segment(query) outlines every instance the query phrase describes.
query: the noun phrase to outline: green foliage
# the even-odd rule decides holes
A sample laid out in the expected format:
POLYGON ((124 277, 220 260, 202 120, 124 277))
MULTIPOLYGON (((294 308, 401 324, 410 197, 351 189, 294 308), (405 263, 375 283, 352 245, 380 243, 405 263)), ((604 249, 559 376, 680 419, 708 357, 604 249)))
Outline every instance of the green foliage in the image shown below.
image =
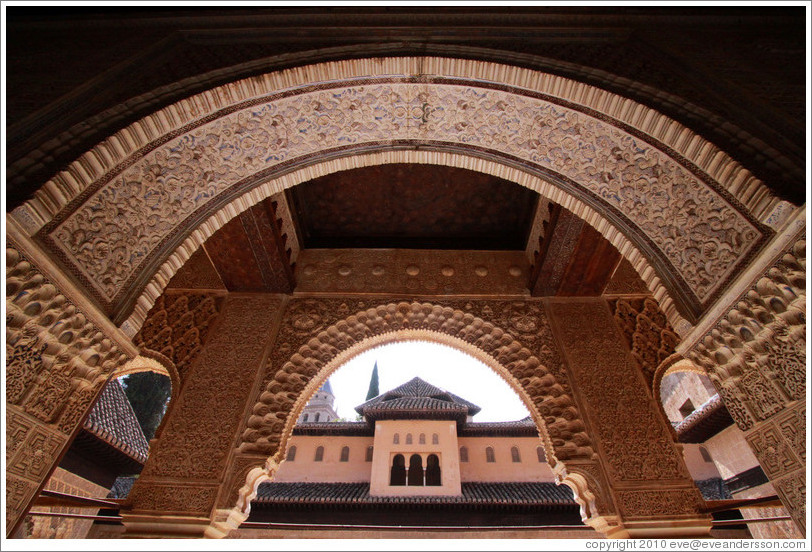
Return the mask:
POLYGON ((376 362, 373 369, 366 399, 369 400, 379 395, 379 382, 377 362, 376 362))
POLYGON ((152 372, 140 372, 122 379, 122 385, 144 434, 148 441, 152 439, 165 412, 171 393, 171 383, 169 378, 163 375, 152 372))

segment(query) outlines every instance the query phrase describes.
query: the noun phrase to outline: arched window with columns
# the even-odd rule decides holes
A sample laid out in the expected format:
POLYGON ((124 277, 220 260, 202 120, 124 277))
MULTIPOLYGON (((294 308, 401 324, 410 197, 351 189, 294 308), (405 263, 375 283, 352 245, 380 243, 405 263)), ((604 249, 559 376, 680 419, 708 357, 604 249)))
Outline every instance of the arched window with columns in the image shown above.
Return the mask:
POLYGON ((424 486, 424 471, 422 461, 422 457, 418 454, 414 454, 410 457, 408 473, 408 486, 424 486))
POLYGON ((402 454, 398 454, 393 457, 392 466, 390 472, 390 486, 404 486, 406 483, 406 476, 405 459, 402 454))
POLYGON ((442 486, 441 477, 441 470, 438 456, 435 454, 430 454, 427 458, 427 465, 425 473, 425 486, 442 486))

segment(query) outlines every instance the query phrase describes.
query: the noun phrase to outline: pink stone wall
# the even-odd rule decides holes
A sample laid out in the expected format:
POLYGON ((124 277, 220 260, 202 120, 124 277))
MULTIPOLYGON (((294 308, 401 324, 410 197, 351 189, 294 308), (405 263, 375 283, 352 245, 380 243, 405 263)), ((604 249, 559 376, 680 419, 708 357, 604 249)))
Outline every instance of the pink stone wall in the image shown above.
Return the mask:
POLYGON ((275 482, 369 482, 372 463, 365 461, 367 448, 373 444, 373 437, 309 436, 293 436, 288 445, 288 452, 292 446, 296 447, 295 460, 282 462, 274 478, 275 482), (349 446, 349 458, 347 462, 340 462, 341 449, 345 446, 349 446), (318 445, 324 447, 323 461, 319 462, 314 461, 318 445))
POLYGON ((718 469, 713 461, 713 455, 706 445, 703 446, 708 452, 711 458, 710 462, 706 461, 702 456, 700 449, 703 445, 695 444, 683 444, 683 456, 687 467, 694 481, 700 481, 708 479, 721 477, 718 469))
POLYGON ((547 462, 539 462, 536 448, 542 444, 538 437, 460 437, 459 446, 467 446, 469 462, 460 462, 461 481, 466 482, 515 482, 519 481, 548 482, 554 482, 554 475, 547 462), (491 463, 486 461, 486 450, 489 446, 493 448, 495 462, 491 463), (511 452, 513 446, 518 447, 519 451, 520 462, 513 462, 511 452))
MULTIPOLYGON (((676 378, 679 378, 679 382, 667 397, 662 397, 663 407, 666 414, 670 421, 674 422, 678 422, 682 421, 684 417, 679 411, 680 408, 689 398, 696 409, 716 394, 715 390, 711 392, 705 385, 701 376, 691 372, 680 372, 665 377, 662 384, 663 388, 669 387, 668 384, 676 378)), ((705 378, 708 386, 712 386, 709 379, 705 378)))
MULTIPOLYGON (((295 461, 283 461, 273 480, 279 482, 371 482, 376 479, 373 475, 373 466, 378 474, 376 492, 390 493, 389 474, 392 456, 400 452, 407 458, 414 453, 426 455, 434 453, 440 457, 444 487, 448 484, 457 490, 459 482, 553 482, 555 478, 547 462, 539 462, 536 450, 541 441, 535 437, 456 437, 456 427, 453 422, 435 421, 386 421, 378 423, 373 462, 365 462, 367 447, 373 445, 374 437, 293 436, 287 448, 296 447, 295 461), (462 445, 468 448, 468 462, 459 462, 459 449, 462 445), (349 462, 339 462, 342 446, 349 446, 349 462), (317 446, 324 446, 324 455, 321 463, 314 460, 317 446), (485 449, 493 446, 495 462, 487 463, 485 449), (518 447, 520 462, 513 462, 510 452, 513 446, 518 447), (394 432, 400 435, 400 445, 392 444, 394 432), (419 444, 419 433, 426 434, 426 445, 419 444), (440 438, 438 445, 432 445, 432 436, 436 432, 440 438), (412 445, 406 445, 406 436, 411 432, 413 439, 412 445)), ((416 489, 395 489, 408 493, 438 492, 438 488, 422 488, 416 489)))
POLYGON ((758 465, 758 461, 747 443, 741 430, 736 426, 732 425, 706 441, 705 445, 711 455, 722 478, 727 479, 758 465))
POLYGON ((375 449, 370 487, 370 496, 461 496, 460 475, 456 422, 449 420, 384 420, 376 422, 375 435, 375 449), (410 455, 421 454, 424 469, 429 454, 436 454, 439 458, 441 470, 441 486, 389 486, 389 476, 393 457, 397 454, 403 454, 408 468, 410 455), (434 445, 432 437, 436 433, 439 441, 434 445), (420 434, 425 435, 425 443, 420 443, 420 434), (399 443, 394 443, 394 434, 399 436, 399 443), (407 438, 410 433, 412 437, 411 444, 407 444, 407 438))

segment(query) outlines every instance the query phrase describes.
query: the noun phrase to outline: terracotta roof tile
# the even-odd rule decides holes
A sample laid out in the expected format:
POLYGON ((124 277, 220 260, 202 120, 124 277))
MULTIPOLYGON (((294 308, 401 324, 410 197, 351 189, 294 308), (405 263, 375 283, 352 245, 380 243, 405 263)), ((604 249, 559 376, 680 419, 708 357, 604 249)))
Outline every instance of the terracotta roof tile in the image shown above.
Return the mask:
POLYGON ((455 418, 460 415, 465 416, 472 416, 480 411, 480 407, 460 397, 430 384, 420 378, 416 377, 411 380, 395 388, 375 397, 356 407, 356 411, 365 416, 371 415, 376 418, 380 418, 387 412, 403 413, 407 411, 422 411, 423 416, 429 416, 428 411, 437 412, 455 413, 455 418))
POLYGON ((270 483, 260 484, 254 503, 261 504, 313 504, 320 503, 343 504, 464 504, 556 506, 570 506, 576 504, 571 491, 567 486, 550 483, 524 482, 504 483, 462 483, 462 496, 369 496, 369 483, 270 483))
POLYGON ((694 411, 675 427, 680 442, 687 443, 701 443, 734 423, 720 396, 716 394, 694 411))
POLYGON ((516 421, 500 422, 470 422, 460 427, 458 431, 458 437, 464 437, 499 436, 511 436, 518 437, 525 436, 538 437, 538 430, 534 422, 529 417, 524 419, 516 421))
POLYGON ((366 422, 304 422, 296 425, 293 430, 293 435, 331 435, 354 436, 374 436, 374 427, 366 422))
POLYGON ((84 429, 119 450, 143 464, 146 460, 149 453, 149 446, 137 420, 133 410, 118 380, 111 380, 105 386, 84 424, 84 429))

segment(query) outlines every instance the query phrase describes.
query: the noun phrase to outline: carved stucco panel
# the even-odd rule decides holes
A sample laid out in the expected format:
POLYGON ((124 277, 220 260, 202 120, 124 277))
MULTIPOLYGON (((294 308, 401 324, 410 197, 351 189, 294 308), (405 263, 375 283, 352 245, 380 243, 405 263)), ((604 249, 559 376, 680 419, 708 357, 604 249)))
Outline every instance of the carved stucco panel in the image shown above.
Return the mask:
POLYGON ((783 436, 779 428, 774 423, 768 422, 763 424, 746 435, 746 440, 757 457, 762 468, 770 479, 776 479, 794 470, 803 467, 791 445, 783 436))
POLYGON ((164 423, 160 439, 155 442, 143 471, 133 489, 132 511, 150 510, 207 513, 214 505, 234 441, 253 383, 259 372, 277 314, 283 301, 281 295, 228 296, 224 301, 217 324, 187 374, 185 383, 174 407, 164 423), (198 485, 202 487, 200 495, 191 496, 188 505, 183 503, 198 485))
POLYGON ((225 191, 248 184, 256 174, 266 174, 284 163, 306 159, 326 150, 388 143, 398 140, 448 144, 508 156, 576 182, 576 189, 626 221, 646 236, 700 301, 706 300, 760 239, 764 231, 698 176, 643 138, 586 113, 536 95, 522 95, 494 88, 432 83, 378 82, 298 93, 254 101, 240 109, 189 128, 185 132, 151 148, 144 156, 131 158, 122 173, 109 175, 109 180, 46 232, 52 243, 106 302, 113 302, 170 233, 183 226, 190 216, 207 210, 225 191))
POLYGON ((609 300, 615 319, 625 338, 631 352, 641 369, 649 387, 652 387, 656 370, 659 365, 675 352, 675 348, 679 341, 679 336, 674 332, 656 301, 652 298, 620 298, 609 300))
POLYGON ((6 527, 7 534, 17 522, 40 487, 67 443, 68 439, 62 432, 25 413, 14 405, 7 405, 6 446, 7 471, 5 480, 7 504, 6 527))
POLYGON ((611 489, 607 481, 603 471, 598 463, 573 463, 567 465, 568 472, 581 475, 587 482, 589 488, 595 496, 595 504, 596 510, 595 514, 606 516, 616 512, 616 508, 612 498, 611 489))
POLYGON ((9 413, 7 432, 7 471, 18 479, 7 481, 10 502, 7 517, 7 533, 17 523, 33 494, 40 487, 67 444, 68 438, 76 429, 109 375, 128 360, 127 355, 73 304, 59 290, 21 251, 11 238, 7 236, 6 263, 6 313, 7 409, 9 413))
POLYGON ((697 515, 702 504, 702 497, 696 488, 684 488, 679 489, 633 490, 620 491, 616 493, 621 511, 625 519, 666 517, 671 518, 682 516, 688 516, 693 517, 697 515))
POLYGON ((6 305, 6 346, 9 383, 7 398, 12 404, 18 404, 25 410, 44 422, 56 422, 64 432, 68 434, 76 427, 60 422, 60 418, 76 418, 75 409, 85 409, 95 394, 85 392, 89 389, 97 392, 111 373, 127 360, 127 356, 93 323, 62 294, 9 240, 6 252, 6 305))
POLYGON ((806 532, 806 476, 804 468, 796 471, 792 474, 778 481, 772 482, 783 503, 792 506, 788 509, 792 518, 805 536, 806 532))
POLYGON ((608 306, 601 300, 550 303, 548 307, 560 345, 564 351, 577 391, 583 399, 610 479, 614 482, 651 481, 662 480, 671 482, 689 478, 687 471, 673 444, 672 438, 657 411, 644 383, 637 373, 637 366, 625 348, 619 342, 620 336, 608 306))
POLYGON ((730 311, 686 354, 693 362, 704 369, 719 391, 729 412, 742 430, 751 430, 757 422, 766 420, 780 412, 788 402, 805 398, 806 384, 806 273, 805 269, 806 253, 805 232, 801 234, 775 262, 739 299, 730 311))
POLYGON ((151 481, 149 485, 134 486, 128 498, 132 503, 137 505, 137 512, 158 512, 162 514, 178 513, 189 514, 208 515, 216 498, 219 488, 216 484, 207 486, 200 483, 195 483, 191 485, 183 485, 168 483, 156 483, 151 481))
POLYGON ((799 458, 805 463, 806 457, 806 406, 805 402, 801 402, 793 408, 787 409, 786 414, 776 418, 775 423, 784 438, 799 458))
POLYGON ((209 331, 221 308, 222 297, 216 294, 187 292, 185 293, 167 293, 161 296, 150 311, 139 333, 133 338, 133 342, 142 349, 153 350, 169 358, 177 368, 181 382, 185 380, 189 368, 200 353, 209 331))
POLYGON ((28 504, 33 498, 39 487, 38 483, 33 482, 8 474, 5 479, 6 505, 6 524, 7 532, 10 530, 24 512, 28 504))

